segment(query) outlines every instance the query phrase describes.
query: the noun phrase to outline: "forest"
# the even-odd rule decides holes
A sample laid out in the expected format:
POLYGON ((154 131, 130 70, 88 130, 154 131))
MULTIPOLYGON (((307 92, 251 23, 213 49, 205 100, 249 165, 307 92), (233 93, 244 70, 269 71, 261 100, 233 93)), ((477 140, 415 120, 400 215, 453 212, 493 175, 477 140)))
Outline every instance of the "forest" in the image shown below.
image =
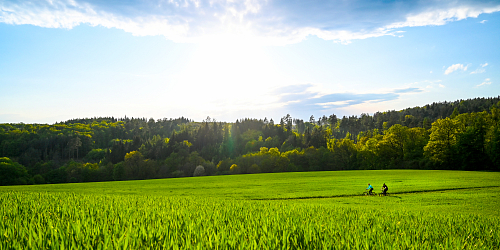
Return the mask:
POLYGON ((70 120, 53 124, 0 124, 0 185, 11 185, 125 180, 182 177, 209 175, 266 173, 274 172, 321 171, 367 169, 435 169, 493 171, 500 171, 500 96, 493 98, 479 98, 449 102, 442 102, 396 111, 377 112, 372 115, 364 114, 339 118, 334 114, 317 118, 312 115, 308 121, 293 118, 287 114, 278 121, 265 119, 243 118, 231 123, 218 121, 209 117, 199 123, 184 117, 173 119, 95 117, 70 120))

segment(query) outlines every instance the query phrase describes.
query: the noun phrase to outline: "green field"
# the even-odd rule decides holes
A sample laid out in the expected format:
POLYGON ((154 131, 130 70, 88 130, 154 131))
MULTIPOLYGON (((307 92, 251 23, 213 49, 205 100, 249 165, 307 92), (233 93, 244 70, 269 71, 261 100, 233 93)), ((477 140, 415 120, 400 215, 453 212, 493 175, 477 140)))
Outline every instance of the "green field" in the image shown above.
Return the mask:
POLYGON ((500 173, 481 172, 403 170, 311 172, 218 176, 134 181, 0 187, 0 249, 70 248, 75 249, 137 249, 150 248, 187 249, 412 249, 500 249, 500 173), (384 182, 389 186, 389 197, 361 196, 368 182, 378 191, 384 182))

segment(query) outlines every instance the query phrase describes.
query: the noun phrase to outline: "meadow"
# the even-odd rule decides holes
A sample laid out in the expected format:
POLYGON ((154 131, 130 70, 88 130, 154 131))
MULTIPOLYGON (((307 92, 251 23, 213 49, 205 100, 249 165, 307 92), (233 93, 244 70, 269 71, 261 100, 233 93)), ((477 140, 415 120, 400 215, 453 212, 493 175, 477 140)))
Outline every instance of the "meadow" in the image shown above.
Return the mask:
POLYGON ((366 171, 308 172, 219 176, 131 181, 0 187, 0 249, 234 249, 500 249, 500 173, 488 172, 403 170, 373 170, 366 171), (368 183, 372 183, 377 192, 384 182, 389 186, 389 196, 361 196, 368 183))

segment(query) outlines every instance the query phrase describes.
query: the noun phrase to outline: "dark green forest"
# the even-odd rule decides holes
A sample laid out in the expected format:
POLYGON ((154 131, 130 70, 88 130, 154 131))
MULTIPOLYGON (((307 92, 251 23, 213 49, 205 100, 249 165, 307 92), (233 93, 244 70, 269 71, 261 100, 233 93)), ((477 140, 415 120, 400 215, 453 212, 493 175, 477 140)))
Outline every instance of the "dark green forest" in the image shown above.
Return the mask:
POLYGON ((481 98, 429 104, 424 106, 355 116, 338 117, 334 114, 317 118, 311 116, 308 121, 293 118, 289 115, 284 116, 278 121, 247 118, 237 120, 233 123, 219 122, 208 117, 200 123, 183 117, 175 119, 118 118, 110 117, 75 119, 53 124, 0 124, 0 185, 59 183, 164 178, 228 174, 244 174, 295 171, 320 171, 370 169, 442 169, 500 171, 500 96, 493 98, 481 98))

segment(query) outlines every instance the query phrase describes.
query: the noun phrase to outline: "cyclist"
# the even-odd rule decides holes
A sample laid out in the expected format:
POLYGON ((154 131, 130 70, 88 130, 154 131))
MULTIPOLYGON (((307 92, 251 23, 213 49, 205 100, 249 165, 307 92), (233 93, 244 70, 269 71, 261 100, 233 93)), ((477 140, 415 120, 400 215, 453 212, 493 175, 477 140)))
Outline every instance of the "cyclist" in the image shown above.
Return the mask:
POLYGON ((371 186, 369 182, 368 184, 368 188, 365 189, 369 190, 368 193, 370 195, 372 195, 372 192, 374 188, 373 189, 372 184, 371 186))
POLYGON ((388 190, 388 188, 386 184, 384 183, 382 188, 381 191, 382 189, 382 193, 385 197, 388 190))

